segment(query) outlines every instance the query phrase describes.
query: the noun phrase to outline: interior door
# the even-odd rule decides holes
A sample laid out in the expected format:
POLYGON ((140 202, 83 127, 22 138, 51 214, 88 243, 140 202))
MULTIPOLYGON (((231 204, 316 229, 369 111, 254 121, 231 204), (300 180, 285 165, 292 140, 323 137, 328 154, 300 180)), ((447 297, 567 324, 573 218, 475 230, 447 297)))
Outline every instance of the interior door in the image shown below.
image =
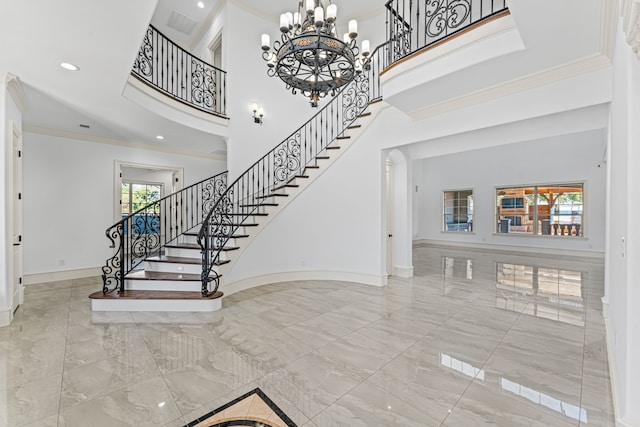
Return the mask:
POLYGON ((392 275, 393 263, 393 235, 394 213, 394 208, 393 203, 394 199, 393 186, 393 166, 391 162, 387 160, 386 167, 386 230, 387 234, 386 245, 386 263, 387 275, 392 275))
POLYGON ((11 173, 12 177, 12 237, 13 249, 12 254, 13 276, 13 299, 12 308, 14 312, 23 301, 24 297, 23 284, 23 266, 22 225, 23 198, 22 191, 22 135, 20 130, 13 122, 13 142, 12 169, 11 173))

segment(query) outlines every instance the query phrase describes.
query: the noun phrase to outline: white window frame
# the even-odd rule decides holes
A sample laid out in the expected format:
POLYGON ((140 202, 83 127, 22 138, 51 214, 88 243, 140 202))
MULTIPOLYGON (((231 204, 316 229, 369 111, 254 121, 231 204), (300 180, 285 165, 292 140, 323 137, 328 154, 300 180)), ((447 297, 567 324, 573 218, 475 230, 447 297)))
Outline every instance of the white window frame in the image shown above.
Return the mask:
MULTIPOLYGON (((586 203, 586 190, 587 184, 585 180, 577 181, 497 186, 494 189, 494 234, 502 236, 532 237, 571 238, 585 238, 587 235, 585 231, 586 203), (561 213, 551 214, 540 213, 538 207, 543 205, 538 205, 538 189, 545 187, 567 187, 582 188, 582 200, 580 214, 563 214, 561 213), (527 188, 534 188, 533 196, 534 204, 530 206, 525 205, 521 209, 529 213, 520 213, 516 210, 510 215, 508 212, 504 213, 500 212, 499 199, 499 192, 527 188), (533 218, 528 220, 526 225, 531 225, 531 231, 515 232, 510 232, 511 226, 509 226, 507 232, 502 229, 507 228, 505 224, 501 224, 501 219, 506 216, 516 216, 520 217, 533 216, 533 218), (561 217, 579 217, 579 221, 570 223, 562 222, 561 217), (542 224, 542 220, 538 220, 540 215, 550 220, 550 229, 548 229, 542 224), (557 216, 557 222, 552 220, 557 216), (545 233, 549 230, 550 234, 545 233)), ((525 226, 521 223, 515 227, 522 227, 525 226)), ((521 197, 526 198, 525 194, 521 197)))
POLYGON ((137 181, 129 180, 123 180, 121 183, 121 188, 120 197, 121 205, 120 207, 121 211, 121 215, 130 215, 136 212, 133 208, 132 203, 133 205, 132 197, 133 193, 132 188, 134 185, 155 186, 159 187, 160 191, 158 201, 164 197, 164 184, 159 182, 151 182, 136 180, 137 181), (129 213, 122 212, 122 207, 124 206, 125 202, 122 197, 122 184, 129 184, 129 201, 128 199, 129 207, 129 213))
POLYGON ((441 231, 445 233, 464 233, 466 234, 474 232, 473 225, 474 210, 475 198, 474 194, 476 189, 472 188, 463 188, 461 189, 448 189, 442 190, 441 202, 442 204, 441 227, 441 231), (447 216, 452 216, 460 215, 462 214, 453 212, 454 213, 447 212, 447 199, 446 197, 447 193, 457 193, 455 200, 464 200, 459 198, 459 193, 463 192, 470 192, 470 194, 466 196, 467 203, 466 210, 467 222, 465 223, 453 221, 453 223, 447 222, 447 216), (457 229, 449 229, 448 224, 456 224, 458 225, 457 229), (460 227, 460 224, 466 224, 466 227, 460 227), (471 202, 469 205, 469 198, 471 198, 471 202))

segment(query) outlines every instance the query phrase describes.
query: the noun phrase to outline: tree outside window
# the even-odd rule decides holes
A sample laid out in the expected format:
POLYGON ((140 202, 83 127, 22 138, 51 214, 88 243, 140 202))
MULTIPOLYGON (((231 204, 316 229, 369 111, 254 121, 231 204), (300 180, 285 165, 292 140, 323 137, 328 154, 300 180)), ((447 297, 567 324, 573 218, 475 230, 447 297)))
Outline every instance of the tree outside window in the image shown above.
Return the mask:
POLYGON ((496 232, 501 233, 576 237, 585 235, 582 225, 583 205, 583 183, 573 183, 517 187, 497 188, 496 193, 496 232))
MULTIPOLYGON (((160 199, 162 192, 162 184, 123 183, 122 184, 121 203, 123 215, 128 215, 134 213, 160 199)), ((157 209, 150 208, 151 212, 155 211, 157 209)))

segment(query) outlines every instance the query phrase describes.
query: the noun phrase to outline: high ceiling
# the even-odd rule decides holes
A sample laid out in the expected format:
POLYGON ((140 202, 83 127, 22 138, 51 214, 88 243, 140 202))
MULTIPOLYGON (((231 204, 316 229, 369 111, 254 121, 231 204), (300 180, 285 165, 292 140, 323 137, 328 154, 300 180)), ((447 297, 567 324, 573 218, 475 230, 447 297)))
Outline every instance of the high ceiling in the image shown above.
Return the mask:
MULTIPOLYGON (((23 116, 26 129, 51 129, 158 146, 176 147, 202 153, 226 153, 226 143, 222 138, 198 131, 164 119, 140 107, 122 96, 131 65, 143 36, 147 23, 151 22, 174 41, 188 48, 195 42, 226 0, 202 0, 205 8, 198 8, 196 0, 60 0, 53 2, 49 0, 0 0, 0 69, 19 76, 30 106, 23 116), (187 18, 187 23, 196 23, 190 34, 180 32, 166 25, 173 12, 187 18), (62 62, 71 62, 81 67, 79 72, 69 72, 58 66, 62 62), (166 137, 161 142, 155 138, 160 134, 166 137)), ((277 21, 279 14, 298 6, 293 0, 233 0, 246 9, 277 21)), ((362 16, 380 6, 366 1, 342 1, 340 13, 362 16)))

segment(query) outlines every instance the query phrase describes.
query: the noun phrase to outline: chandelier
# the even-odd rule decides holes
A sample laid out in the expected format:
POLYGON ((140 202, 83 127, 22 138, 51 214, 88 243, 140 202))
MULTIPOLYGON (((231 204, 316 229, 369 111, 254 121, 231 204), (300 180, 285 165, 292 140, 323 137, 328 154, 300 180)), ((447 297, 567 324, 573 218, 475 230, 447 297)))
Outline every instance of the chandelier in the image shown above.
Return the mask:
POLYGON ((322 0, 308 0, 299 2, 297 13, 283 13, 280 17, 281 40, 276 40, 271 48, 269 34, 262 34, 263 58, 267 64, 269 77, 277 76, 284 81, 288 90, 295 94, 299 92, 309 98, 312 106, 317 108, 319 99, 330 93, 333 97, 339 88, 351 82, 362 69, 363 64, 370 52, 369 40, 362 41, 362 58, 358 58, 359 50, 356 45, 357 29, 357 21, 351 20, 348 24, 348 31, 342 39, 338 38, 335 24, 337 15, 337 6, 329 1, 329 6, 324 7, 322 0))

